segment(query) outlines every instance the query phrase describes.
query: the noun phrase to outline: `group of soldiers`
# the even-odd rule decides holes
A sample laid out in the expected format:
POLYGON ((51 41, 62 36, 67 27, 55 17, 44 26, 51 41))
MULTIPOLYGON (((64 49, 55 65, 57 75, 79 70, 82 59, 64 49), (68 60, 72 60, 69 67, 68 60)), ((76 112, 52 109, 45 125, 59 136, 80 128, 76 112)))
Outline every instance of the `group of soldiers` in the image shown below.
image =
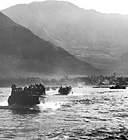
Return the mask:
POLYGON ((40 95, 38 96, 42 95, 46 95, 45 88, 45 86, 44 85, 40 83, 41 84, 30 85, 27 87, 26 85, 24 88, 20 87, 16 87, 15 83, 14 85, 13 83, 11 87, 12 89, 11 95, 12 93, 12 95, 16 93, 23 93, 27 95, 40 95))

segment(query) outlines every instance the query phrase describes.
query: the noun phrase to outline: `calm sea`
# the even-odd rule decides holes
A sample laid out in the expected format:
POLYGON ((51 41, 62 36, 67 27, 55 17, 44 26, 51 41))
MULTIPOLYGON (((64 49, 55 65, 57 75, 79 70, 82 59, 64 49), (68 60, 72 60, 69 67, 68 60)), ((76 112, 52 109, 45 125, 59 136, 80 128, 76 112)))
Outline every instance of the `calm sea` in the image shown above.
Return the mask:
POLYGON ((118 138, 120 134, 128 135, 128 89, 116 90, 109 89, 105 88, 97 88, 86 87, 82 88, 73 88, 73 94, 69 95, 56 95, 58 90, 51 90, 47 92, 48 98, 39 105, 37 109, 28 111, 22 110, 13 110, 7 109, 7 99, 10 94, 11 90, 10 88, 0 88, 0 140, 106 140, 110 140, 113 136, 118 138))

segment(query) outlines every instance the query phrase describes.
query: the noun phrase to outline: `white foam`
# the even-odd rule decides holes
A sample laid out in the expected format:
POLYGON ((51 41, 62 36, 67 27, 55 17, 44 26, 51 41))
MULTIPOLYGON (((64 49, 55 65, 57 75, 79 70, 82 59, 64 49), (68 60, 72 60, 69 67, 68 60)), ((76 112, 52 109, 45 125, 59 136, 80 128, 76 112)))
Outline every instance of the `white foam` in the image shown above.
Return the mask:
POLYGON ((64 104, 64 102, 60 101, 56 101, 58 102, 46 102, 45 104, 41 103, 39 105, 40 108, 44 110, 49 109, 53 110, 57 110, 57 109, 61 108, 62 104, 64 104))
POLYGON ((6 100, 1 102, 0 101, 0 106, 8 106, 8 104, 6 100))

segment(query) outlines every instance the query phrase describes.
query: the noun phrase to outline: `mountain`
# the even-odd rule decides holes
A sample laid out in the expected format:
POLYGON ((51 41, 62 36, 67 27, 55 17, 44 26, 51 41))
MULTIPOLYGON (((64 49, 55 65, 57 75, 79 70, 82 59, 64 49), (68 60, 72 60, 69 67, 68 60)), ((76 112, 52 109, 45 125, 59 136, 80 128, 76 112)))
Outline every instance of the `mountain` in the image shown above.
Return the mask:
POLYGON ((31 30, 35 34, 41 38, 51 42, 56 45, 62 47, 81 60, 90 63, 94 66, 103 70, 108 74, 110 74, 114 71, 120 74, 128 74, 128 69, 126 60, 121 58, 128 53, 128 16, 126 15, 112 14, 108 14, 100 13, 96 11, 92 10, 86 10, 78 7, 68 2, 64 1, 44 1, 42 2, 35 2, 28 4, 22 4, 10 7, 2 11, 5 14, 15 21, 17 23, 31 30))
POLYGON ((95 67, 93 67, 87 63, 81 61, 76 58, 72 55, 70 54, 62 48, 54 45, 48 41, 46 41, 33 34, 31 31, 14 22, 9 18, 2 13, 0 11, 0 77, 19 76, 28 76, 32 74, 35 75, 39 74, 46 75, 51 75, 80 74, 95 74, 99 72, 95 67))

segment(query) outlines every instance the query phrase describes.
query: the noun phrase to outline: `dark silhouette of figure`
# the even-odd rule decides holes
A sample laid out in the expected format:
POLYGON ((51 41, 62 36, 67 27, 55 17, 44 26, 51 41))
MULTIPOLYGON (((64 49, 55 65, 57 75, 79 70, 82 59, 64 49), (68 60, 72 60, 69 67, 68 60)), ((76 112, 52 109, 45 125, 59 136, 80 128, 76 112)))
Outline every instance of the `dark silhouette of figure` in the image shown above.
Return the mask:
POLYGON ((39 89, 40 93, 39 91, 40 95, 46 95, 45 89, 44 85, 40 83, 39 85, 39 89))
POLYGON ((16 85, 14 84, 13 83, 11 87, 12 89, 11 95, 12 93, 13 95, 16 91, 16 85))

